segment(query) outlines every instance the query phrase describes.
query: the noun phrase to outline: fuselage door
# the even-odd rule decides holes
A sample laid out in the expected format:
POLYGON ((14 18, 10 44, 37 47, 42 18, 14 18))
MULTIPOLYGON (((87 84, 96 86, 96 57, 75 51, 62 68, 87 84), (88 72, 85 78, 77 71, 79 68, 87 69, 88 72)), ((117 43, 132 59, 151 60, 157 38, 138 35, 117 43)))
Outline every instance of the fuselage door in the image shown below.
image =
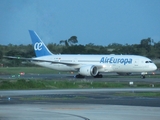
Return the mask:
POLYGON ((139 59, 135 59, 134 62, 134 67, 139 67, 139 59))

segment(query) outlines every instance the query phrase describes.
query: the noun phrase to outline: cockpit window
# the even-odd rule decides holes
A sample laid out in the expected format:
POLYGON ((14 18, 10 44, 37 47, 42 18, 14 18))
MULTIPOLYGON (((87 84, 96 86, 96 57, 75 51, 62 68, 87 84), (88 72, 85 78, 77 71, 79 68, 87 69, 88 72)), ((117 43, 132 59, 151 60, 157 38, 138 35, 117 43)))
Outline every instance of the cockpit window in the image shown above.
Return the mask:
POLYGON ((154 63, 151 61, 145 61, 145 63, 154 63))

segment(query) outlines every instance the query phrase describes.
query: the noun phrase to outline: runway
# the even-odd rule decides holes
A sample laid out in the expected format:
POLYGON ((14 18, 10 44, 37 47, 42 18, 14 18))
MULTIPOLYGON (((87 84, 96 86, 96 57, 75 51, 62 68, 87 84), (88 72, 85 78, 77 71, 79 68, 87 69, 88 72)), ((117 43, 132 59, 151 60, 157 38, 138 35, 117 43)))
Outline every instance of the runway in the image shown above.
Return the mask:
POLYGON ((131 88, 129 89, 75 89, 53 90, 24 90, 4 91, 0 91, 0 120, 28 120, 32 119, 37 120, 41 119, 42 120, 136 120, 134 119, 141 120, 143 119, 148 120, 159 120, 160 116, 159 112, 160 112, 160 97, 142 97, 138 96, 134 97, 124 96, 120 93, 127 92, 133 93, 140 92, 160 92, 160 88, 140 89, 131 88))

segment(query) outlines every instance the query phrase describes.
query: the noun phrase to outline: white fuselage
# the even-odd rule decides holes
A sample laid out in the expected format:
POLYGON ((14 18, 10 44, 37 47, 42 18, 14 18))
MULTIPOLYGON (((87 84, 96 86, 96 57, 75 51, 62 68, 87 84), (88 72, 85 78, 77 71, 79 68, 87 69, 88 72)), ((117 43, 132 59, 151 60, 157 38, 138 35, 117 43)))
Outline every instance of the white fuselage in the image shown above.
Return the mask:
POLYGON ((100 72, 147 72, 156 70, 157 68, 155 64, 151 62, 151 60, 147 58, 142 56, 132 55, 51 55, 47 56, 44 56, 35 58, 33 59, 48 60, 53 61, 53 63, 51 62, 43 62, 31 61, 34 63, 41 66, 57 70, 62 71, 79 71, 80 68, 87 65, 93 65, 97 67, 99 73, 100 72))

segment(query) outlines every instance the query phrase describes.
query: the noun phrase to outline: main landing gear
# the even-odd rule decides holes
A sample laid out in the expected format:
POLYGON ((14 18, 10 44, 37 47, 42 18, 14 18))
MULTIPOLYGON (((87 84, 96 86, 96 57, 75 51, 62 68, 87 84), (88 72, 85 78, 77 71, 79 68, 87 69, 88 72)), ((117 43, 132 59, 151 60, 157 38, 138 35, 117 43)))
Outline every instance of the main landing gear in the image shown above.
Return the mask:
POLYGON ((77 78, 85 78, 85 76, 78 74, 74 77, 77 78))
MULTIPOLYGON (((95 77, 94 75, 94 78, 102 78, 103 76, 103 75, 98 73, 95 77)), ((78 74, 74 77, 77 78, 85 78, 85 76, 78 74)))
POLYGON ((94 75, 94 78, 102 78, 103 76, 103 75, 98 73, 95 77, 94 75))

